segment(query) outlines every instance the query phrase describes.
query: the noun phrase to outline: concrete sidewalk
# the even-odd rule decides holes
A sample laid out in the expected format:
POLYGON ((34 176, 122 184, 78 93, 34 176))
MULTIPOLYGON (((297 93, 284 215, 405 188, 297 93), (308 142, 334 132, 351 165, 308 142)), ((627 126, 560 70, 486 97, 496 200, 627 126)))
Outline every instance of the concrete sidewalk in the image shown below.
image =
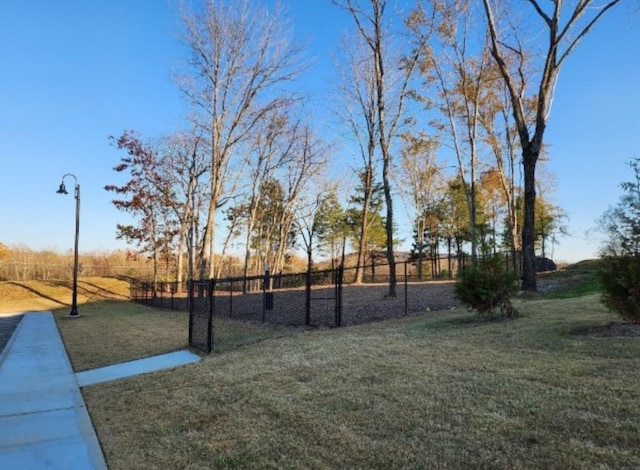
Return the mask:
POLYGON ((199 361, 201 357, 191 352, 183 350, 131 361, 118 364, 85 371, 76 373, 77 380, 80 387, 83 387, 143 374, 177 367, 199 361))
POLYGON ((7 336, 13 331, 12 335, 0 353, 0 470, 9 469, 31 470, 50 469, 108 469, 101 448, 80 391, 80 387, 184 365, 200 360, 199 356, 188 351, 178 351, 74 374, 54 318, 51 312, 29 312, 20 317, 15 315, 14 322, 0 325, 7 336))
POLYGON ((104 457, 56 325, 52 312, 34 312, 25 314, 5 349, 0 367, 0 469, 107 469, 104 457))

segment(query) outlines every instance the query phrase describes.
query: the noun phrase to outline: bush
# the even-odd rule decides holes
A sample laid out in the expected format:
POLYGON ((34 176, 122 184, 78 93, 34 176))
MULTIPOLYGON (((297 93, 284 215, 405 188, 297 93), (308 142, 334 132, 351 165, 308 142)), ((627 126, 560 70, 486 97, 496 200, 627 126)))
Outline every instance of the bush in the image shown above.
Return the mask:
POLYGON ((518 290, 517 278, 516 274, 508 271, 503 258, 498 256, 493 256, 486 258, 478 259, 477 264, 465 268, 459 276, 455 286, 456 297, 465 305, 475 310, 480 316, 490 314, 499 308, 502 315, 512 319, 518 313, 511 303, 511 298, 518 290))
POLYGON ((618 314, 625 320, 636 324, 640 324, 640 255, 628 256, 609 256, 602 258, 598 271, 598 279, 600 283, 602 291, 601 301, 607 307, 618 314))
POLYGON ((607 307, 617 313, 625 320, 633 323, 640 324, 640 157, 635 157, 628 163, 632 171, 633 180, 621 184, 623 192, 617 205, 608 209, 598 221, 601 230, 606 236, 605 242, 601 250, 602 257, 598 271, 598 277, 602 290, 602 303, 607 307))

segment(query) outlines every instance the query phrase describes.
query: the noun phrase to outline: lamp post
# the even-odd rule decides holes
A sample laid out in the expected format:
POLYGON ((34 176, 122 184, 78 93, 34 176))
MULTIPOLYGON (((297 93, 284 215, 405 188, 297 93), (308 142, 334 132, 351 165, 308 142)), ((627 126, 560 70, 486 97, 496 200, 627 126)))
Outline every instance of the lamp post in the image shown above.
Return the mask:
POLYGON ((68 194, 63 180, 68 176, 72 177, 75 180, 74 193, 76 203, 75 222, 75 232, 74 255, 73 282, 72 305, 69 317, 73 318, 77 318, 79 315, 77 307, 77 289, 78 267, 78 247, 79 233, 80 211, 80 186, 75 175, 69 173, 64 175, 59 188, 57 191, 58 194, 68 194))

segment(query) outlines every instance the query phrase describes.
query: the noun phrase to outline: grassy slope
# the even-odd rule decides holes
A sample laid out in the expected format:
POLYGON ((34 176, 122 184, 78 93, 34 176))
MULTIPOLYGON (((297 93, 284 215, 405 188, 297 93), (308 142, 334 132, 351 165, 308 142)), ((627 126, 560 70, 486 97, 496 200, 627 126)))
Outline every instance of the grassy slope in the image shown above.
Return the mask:
POLYGON ((597 293, 599 292, 599 285, 596 274, 598 260, 585 260, 554 272, 544 273, 539 276, 539 283, 545 293, 542 295, 546 298, 562 299, 597 293))
MULTIPOLYGON (((70 308, 72 295, 72 281, 53 281, 6 281, 0 282, 0 313, 13 312, 64 309, 70 308)), ((127 300, 129 295, 129 285, 127 281, 114 278, 79 278, 78 283, 78 303, 82 304, 106 300, 127 300)))

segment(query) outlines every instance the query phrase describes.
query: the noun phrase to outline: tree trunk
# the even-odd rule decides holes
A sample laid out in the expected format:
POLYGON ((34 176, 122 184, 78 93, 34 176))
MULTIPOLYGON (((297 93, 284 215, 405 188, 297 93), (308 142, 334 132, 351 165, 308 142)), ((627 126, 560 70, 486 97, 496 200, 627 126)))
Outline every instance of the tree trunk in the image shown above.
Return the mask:
MULTIPOLYGON (((200 247, 200 253, 198 254, 199 262, 199 279, 203 280, 207 278, 207 271, 208 263, 210 259, 209 247, 211 246, 209 232, 210 228, 210 224, 208 222, 207 225, 204 229, 204 234, 202 243, 200 247)), ((209 212, 209 218, 211 215, 209 212)))
MULTIPOLYGON (((361 284, 362 282, 365 260, 367 228, 368 213, 372 195, 373 187, 373 169, 371 164, 369 163, 366 168, 366 173, 364 187, 364 198, 362 208, 362 215, 358 248, 358 253, 354 284, 361 284)), ((369 161, 371 162, 374 150, 370 141, 369 150, 369 161)))
POLYGON ((526 291, 533 292, 537 292, 536 264, 535 245, 535 202, 536 198, 535 185, 535 168, 538 156, 530 144, 523 151, 524 185, 524 215, 522 235, 522 289, 526 291))
POLYGON ((182 287, 184 276, 184 256, 186 241, 186 225, 183 223, 181 226, 179 234, 179 240, 177 253, 176 260, 176 276, 177 292, 182 292, 182 287))
POLYGON ((396 291, 396 272, 393 237, 393 206, 390 185, 388 173, 390 164, 388 157, 383 163, 383 178, 386 207, 386 221, 385 225, 386 233, 386 254, 389 267, 389 297, 394 298, 397 296, 396 291))

